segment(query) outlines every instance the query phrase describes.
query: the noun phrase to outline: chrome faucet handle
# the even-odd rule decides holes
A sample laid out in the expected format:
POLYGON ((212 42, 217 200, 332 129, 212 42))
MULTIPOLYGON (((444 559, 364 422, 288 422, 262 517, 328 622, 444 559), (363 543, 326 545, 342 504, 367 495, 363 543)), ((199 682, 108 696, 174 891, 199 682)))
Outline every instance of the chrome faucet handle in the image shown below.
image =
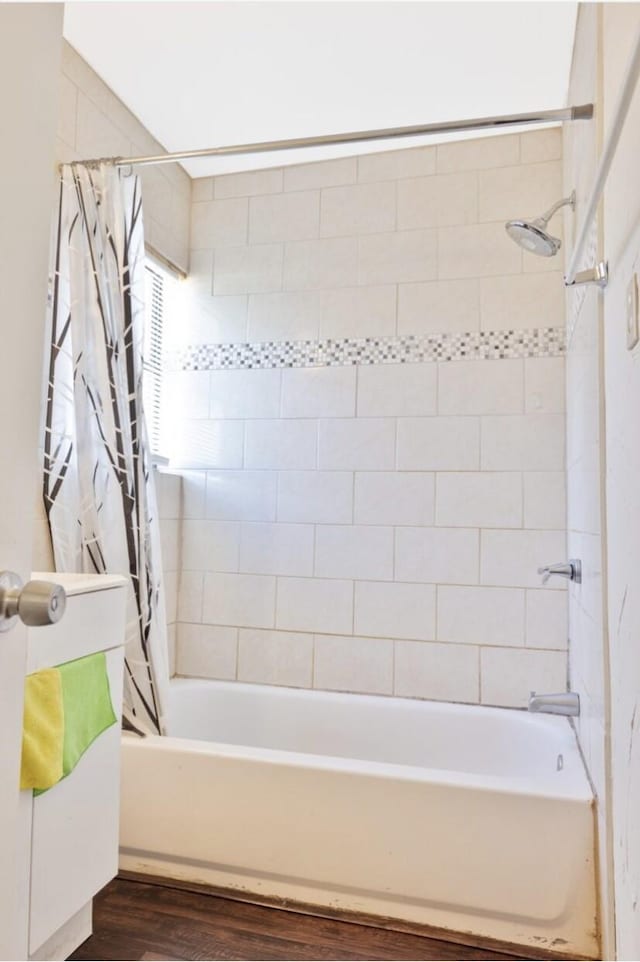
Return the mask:
POLYGON ((552 575, 558 575, 580 584, 582 580, 582 573, 581 562, 575 558, 567 562, 553 564, 538 568, 538 574, 542 575, 542 583, 546 585, 552 575))

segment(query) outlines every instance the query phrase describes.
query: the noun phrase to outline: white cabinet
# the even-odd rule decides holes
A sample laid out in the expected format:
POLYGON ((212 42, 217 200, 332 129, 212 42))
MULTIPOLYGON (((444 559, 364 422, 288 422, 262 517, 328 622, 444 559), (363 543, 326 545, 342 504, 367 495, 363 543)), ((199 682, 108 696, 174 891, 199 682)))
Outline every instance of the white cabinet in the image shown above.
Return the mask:
MULTIPOLYGON (((91 899, 118 871, 118 846, 121 730, 119 722, 107 729, 93 742, 70 775, 47 792, 33 798, 31 806, 30 900, 29 945, 30 959, 63 959, 91 933, 91 899)), ((55 666, 98 651, 105 651, 113 708, 119 720, 121 713, 126 591, 126 581, 119 577, 36 573, 33 577, 62 584, 67 592, 67 608, 61 621, 50 627, 30 629, 28 647, 28 672, 55 666)))

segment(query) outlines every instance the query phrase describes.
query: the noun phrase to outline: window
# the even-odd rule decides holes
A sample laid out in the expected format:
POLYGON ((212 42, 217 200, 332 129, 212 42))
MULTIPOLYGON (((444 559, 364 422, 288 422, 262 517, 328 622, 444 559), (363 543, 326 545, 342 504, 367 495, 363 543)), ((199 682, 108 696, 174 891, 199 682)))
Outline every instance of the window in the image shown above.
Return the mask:
POLYGON ((166 309, 168 300, 168 287, 172 282, 172 278, 153 261, 147 258, 145 272, 146 276, 145 309, 146 317, 143 344, 143 401, 152 456, 163 457, 166 453, 163 449, 162 412, 163 408, 163 345, 166 309))

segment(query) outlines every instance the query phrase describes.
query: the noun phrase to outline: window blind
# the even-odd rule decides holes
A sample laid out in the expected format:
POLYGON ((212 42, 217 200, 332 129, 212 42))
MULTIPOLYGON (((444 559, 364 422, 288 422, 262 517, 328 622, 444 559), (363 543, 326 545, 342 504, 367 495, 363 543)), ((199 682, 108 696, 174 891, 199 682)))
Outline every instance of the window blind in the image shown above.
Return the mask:
POLYGON ((143 346, 143 401, 151 450, 152 454, 162 456, 161 448, 162 434, 161 427, 163 380, 163 340, 165 312, 165 276, 156 267, 147 261, 146 266, 146 319, 143 346))

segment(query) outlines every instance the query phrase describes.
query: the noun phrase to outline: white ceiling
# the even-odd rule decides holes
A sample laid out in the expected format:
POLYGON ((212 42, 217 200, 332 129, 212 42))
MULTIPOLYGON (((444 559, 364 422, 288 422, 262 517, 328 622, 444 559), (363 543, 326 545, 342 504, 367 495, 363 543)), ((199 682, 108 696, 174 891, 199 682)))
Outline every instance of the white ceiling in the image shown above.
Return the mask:
MULTIPOLYGON (((577 4, 566 2, 338 2, 173 2, 118 0, 114 2, 74 2, 65 4, 65 37, 163 145, 172 151, 536 110, 565 106, 577 4)), ((388 143, 203 160, 184 164, 192 177, 389 149, 388 143)))

